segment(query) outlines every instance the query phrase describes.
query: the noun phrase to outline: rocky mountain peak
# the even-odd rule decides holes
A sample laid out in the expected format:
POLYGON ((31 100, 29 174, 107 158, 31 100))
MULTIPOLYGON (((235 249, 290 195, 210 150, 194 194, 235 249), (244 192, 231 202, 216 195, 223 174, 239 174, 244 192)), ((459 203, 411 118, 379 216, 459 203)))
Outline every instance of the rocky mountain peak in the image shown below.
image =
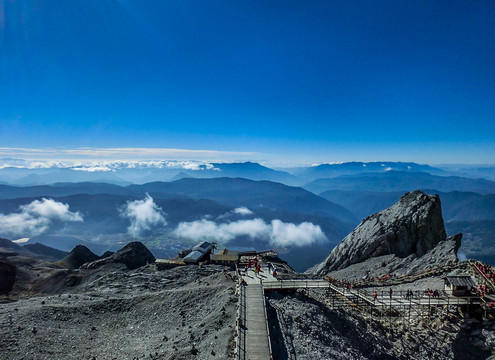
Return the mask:
POLYGON ((70 268, 78 268, 85 263, 93 261, 100 258, 99 256, 93 253, 90 249, 83 245, 77 245, 66 257, 61 260, 61 262, 66 264, 70 268))
POLYGON ((127 268, 132 270, 140 267, 145 265, 149 263, 154 263, 156 259, 144 244, 137 242, 131 242, 126 245, 121 249, 107 257, 97 260, 85 265, 84 268, 96 268, 106 264, 113 263, 118 263, 125 264, 127 268))
POLYGON ((399 201, 387 209, 372 215, 363 220, 330 254, 324 261, 310 270, 321 275, 330 271, 342 269, 350 265, 362 262, 370 258, 392 254, 402 258, 412 255, 420 257, 447 239, 442 216, 440 200, 438 195, 428 195, 419 190, 406 193, 399 201))

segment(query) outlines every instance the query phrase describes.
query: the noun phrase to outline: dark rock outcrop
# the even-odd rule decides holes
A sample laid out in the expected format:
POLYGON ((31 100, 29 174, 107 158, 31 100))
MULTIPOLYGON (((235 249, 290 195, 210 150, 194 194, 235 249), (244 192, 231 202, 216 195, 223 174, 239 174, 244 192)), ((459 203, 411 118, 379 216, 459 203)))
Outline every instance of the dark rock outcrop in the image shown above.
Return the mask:
MULTIPOLYGON (((435 248, 439 243, 447 240, 442 216, 440 200, 438 195, 428 195, 421 191, 413 191, 402 196, 398 202, 389 208, 368 217, 336 247, 332 251, 325 261, 309 270, 310 273, 325 274, 331 271, 342 269, 369 259, 385 255, 394 255, 401 259, 410 256, 418 258, 435 248)), ((451 239, 456 252, 460 245, 461 234, 451 239)))
POLYGON ((0 259, 0 295, 8 295, 12 289, 15 282, 16 276, 16 269, 15 265, 4 259, 0 259))
POLYGON ((61 260, 61 263, 72 269, 78 268, 85 263, 94 261, 100 258, 99 256, 93 253, 90 249, 83 245, 77 245, 68 255, 61 260))
POLYGON ((147 248, 147 247, 140 242, 131 242, 110 256, 108 257, 97 260, 85 265, 83 268, 93 269, 110 263, 121 263, 126 265, 128 269, 135 269, 141 267, 150 263, 154 263, 156 259, 152 254, 147 248))
POLYGON ((112 251, 107 251, 103 253, 100 258, 103 259, 108 257, 114 254, 114 252, 112 251))

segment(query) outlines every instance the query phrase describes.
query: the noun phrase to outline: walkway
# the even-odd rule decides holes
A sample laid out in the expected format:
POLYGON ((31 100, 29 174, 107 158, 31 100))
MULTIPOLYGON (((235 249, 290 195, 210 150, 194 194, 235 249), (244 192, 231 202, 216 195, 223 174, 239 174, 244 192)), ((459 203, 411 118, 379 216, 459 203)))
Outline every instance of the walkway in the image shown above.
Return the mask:
POLYGON ((268 268, 263 266, 260 274, 255 274, 253 270, 240 271, 241 278, 246 284, 240 286, 240 324, 238 334, 236 360, 271 360, 272 356, 264 292, 266 290, 313 288, 325 288, 351 306, 360 306, 364 305, 370 308, 395 308, 414 307, 431 306, 466 305, 472 303, 473 298, 450 297, 432 297, 428 296, 422 297, 405 298, 401 292, 389 294, 381 292, 375 301, 371 292, 367 292, 356 289, 349 289, 337 287, 324 278, 307 278, 299 276, 275 278, 268 272, 268 268))
POLYGON ((258 276, 251 269, 241 277, 248 285, 242 285, 240 291, 241 307, 240 311, 241 325, 239 328, 238 351, 236 359, 249 360, 267 360, 271 359, 271 348, 266 311, 266 307, 263 288, 261 282, 264 278, 272 280, 273 276, 269 275, 266 267, 258 276))

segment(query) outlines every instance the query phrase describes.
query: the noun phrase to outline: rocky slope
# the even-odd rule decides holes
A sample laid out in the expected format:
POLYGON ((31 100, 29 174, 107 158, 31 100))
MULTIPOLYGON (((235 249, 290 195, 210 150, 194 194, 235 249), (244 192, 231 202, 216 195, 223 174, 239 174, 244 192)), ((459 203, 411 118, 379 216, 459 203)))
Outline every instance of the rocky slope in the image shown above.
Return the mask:
MULTIPOLYGON (((402 196, 398 202, 389 208, 368 217, 336 247, 331 252, 325 261, 309 270, 310 273, 325 274, 331 271, 342 269, 354 264, 360 263, 368 259, 388 255, 394 255, 398 258, 405 258, 410 257, 419 258, 426 254, 439 244, 445 242, 447 238, 442 217, 441 206, 439 197, 435 195, 428 195, 421 191, 413 191, 402 196)), ((460 244, 460 236, 448 239, 454 250, 454 256, 460 244)), ((407 264, 413 259, 409 258, 407 264)))
POLYGON ((232 358, 236 306, 238 298, 235 292, 235 283, 230 273, 226 273, 224 266, 187 266, 158 272, 154 264, 155 258, 142 243, 132 242, 105 258, 100 259, 83 246, 78 246, 62 261, 51 263, 15 255, 9 258, 15 263, 15 267, 6 261, 0 261, 0 290, 9 287, 10 294, 0 296, 0 359, 217 359, 232 358))
POLYGON ((285 294, 275 293, 268 295, 267 300, 269 321, 272 325, 270 329, 275 359, 290 359, 307 360, 322 359, 345 360, 423 360, 427 359, 444 360, 468 360, 495 359, 495 321, 486 319, 481 321, 473 318, 465 318, 455 311, 435 315, 433 320, 412 320, 410 324, 405 321, 393 321, 392 326, 382 319, 365 317, 359 311, 336 309, 332 309, 325 293, 315 290, 307 294, 285 294))
POLYGON ((15 297, 0 303, 0 359, 7 359, 174 359, 231 359, 237 298, 235 294, 235 283, 224 275, 224 268, 219 266, 190 266, 157 272, 152 264, 132 271, 109 263, 97 269, 80 270, 84 278, 80 284, 55 295, 46 295, 40 293, 35 297, 15 297))

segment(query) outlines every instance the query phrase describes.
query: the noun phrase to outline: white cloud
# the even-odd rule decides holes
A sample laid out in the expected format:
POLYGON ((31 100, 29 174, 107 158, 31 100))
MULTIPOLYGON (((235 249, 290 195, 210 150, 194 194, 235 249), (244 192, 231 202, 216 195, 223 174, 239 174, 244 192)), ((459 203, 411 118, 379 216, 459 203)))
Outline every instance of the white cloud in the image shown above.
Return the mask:
POLYGON ((8 215, 0 214, 0 230, 2 234, 15 235, 27 235, 32 236, 39 235, 48 230, 50 224, 50 220, 45 218, 37 218, 25 213, 13 213, 8 215))
POLYGON ((261 219, 257 218, 250 220, 241 220, 233 222, 222 224, 219 225, 220 230, 229 234, 233 238, 239 235, 243 235, 248 236, 253 239, 256 237, 265 237, 270 231, 270 226, 261 219))
POLYGON ((180 223, 175 231, 177 235, 197 241, 202 240, 213 240, 222 243, 226 243, 234 239, 239 236, 247 236, 253 239, 257 238, 266 241, 275 246, 303 246, 322 241, 327 239, 325 235, 319 226, 309 222, 304 222, 298 225, 291 223, 285 223, 280 220, 274 220, 268 224, 262 219, 257 218, 250 220, 242 220, 220 224, 212 221, 203 219, 191 222, 184 222, 180 223))
POLYGON ((52 199, 43 198, 42 200, 36 200, 27 205, 23 205, 20 207, 21 211, 35 217, 40 217, 47 218, 52 220, 69 221, 83 221, 81 216, 77 211, 76 213, 69 211, 69 205, 58 202, 52 199))
POLYGON ((314 167, 322 165, 339 165, 345 163, 340 161, 341 162, 328 162, 314 163, 309 166, 314 167))
POLYGON ((323 241, 327 239, 324 233, 319 226, 309 222, 304 222, 298 225, 291 223, 285 223, 279 220, 275 220, 271 221, 272 229, 270 240, 272 244, 280 246, 302 246, 309 245, 313 243, 323 241))
POLYGON ((84 221, 79 212, 70 212, 69 205, 50 199, 43 198, 42 200, 36 200, 26 205, 19 206, 20 213, 0 214, 0 233, 10 235, 32 236, 39 235, 47 231, 54 221, 71 222, 75 222, 84 221))
POLYGON ((151 229, 153 226, 166 225, 165 215, 160 207, 155 204, 153 198, 147 194, 144 200, 128 201, 124 208, 121 211, 121 216, 128 218, 130 221, 130 225, 128 228, 128 233, 133 236, 139 236, 144 232, 151 229))
POLYGON ((77 167, 71 168, 76 171, 91 172, 115 172, 115 170, 103 165, 99 165, 95 166, 81 167, 77 167))
POLYGON ((250 215, 254 214, 251 210, 246 207, 242 207, 244 206, 237 208, 233 210, 233 213, 244 216, 250 215))
POLYGON ((181 222, 175 231, 177 235, 195 240, 212 239, 224 243, 228 242, 239 236, 248 236, 253 239, 257 237, 266 237, 269 233, 269 227, 262 219, 242 220, 234 222, 217 224, 218 223, 204 219, 191 222, 181 222))
POLYGON ((226 221, 231 217, 236 215, 245 216, 254 215, 254 212, 253 212, 249 209, 247 207, 241 206, 230 211, 217 217, 217 220, 221 220, 226 221))
MULTIPOLYGON (((178 226, 176 230, 174 231, 177 235, 195 240, 199 240, 211 238, 216 238, 221 239, 217 230, 218 227, 216 223, 209 220, 204 219, 191 222, 181 222, 178 226)), ((222 239, 222 241, 228 241, 228 239, 226 240, 222 239)))

